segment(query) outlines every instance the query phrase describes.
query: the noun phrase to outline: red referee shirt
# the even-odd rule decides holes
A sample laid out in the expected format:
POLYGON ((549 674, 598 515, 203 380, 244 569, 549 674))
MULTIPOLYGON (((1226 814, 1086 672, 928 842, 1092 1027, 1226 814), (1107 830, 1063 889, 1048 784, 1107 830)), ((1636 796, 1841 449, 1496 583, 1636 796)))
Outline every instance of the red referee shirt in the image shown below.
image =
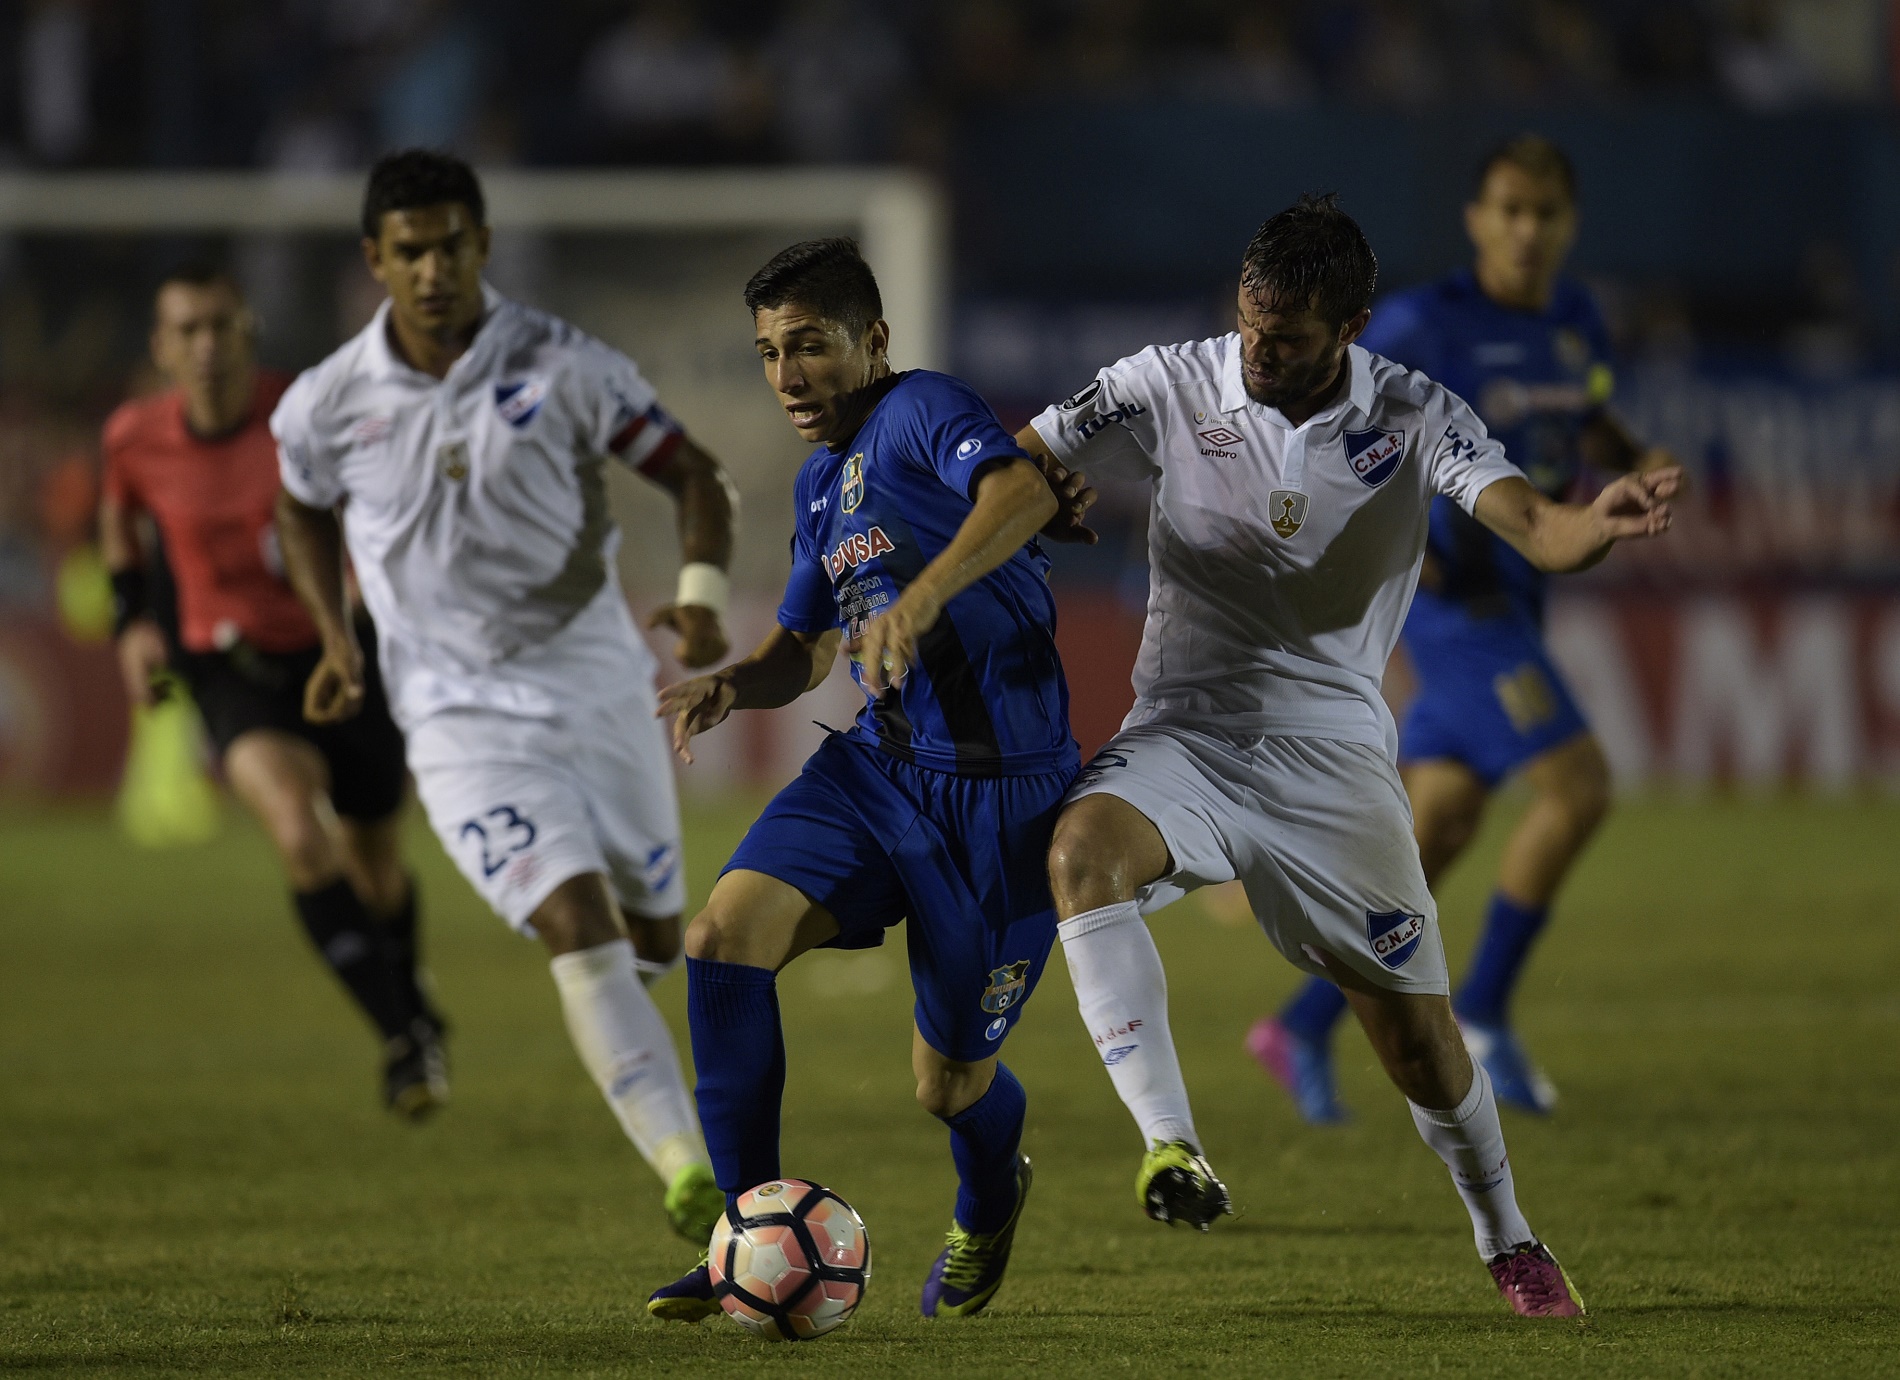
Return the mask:
POLYGON ((249 416, 236 431, 208 440, 195 436, 186 423, 183 396, 175 390, 125 403, 106 421, 103 434, 105 493, 125 508, 150 512, 160 530, 178 591, 181 638, 187 650, 208 651, 229 648, 239 637, 264 652, 291 652, 310 648, 318 639, 314 624, 286 581, 274 523, 274 507, 280 488, 278 459, 267 421, 290 379, 259 371, 249 416))

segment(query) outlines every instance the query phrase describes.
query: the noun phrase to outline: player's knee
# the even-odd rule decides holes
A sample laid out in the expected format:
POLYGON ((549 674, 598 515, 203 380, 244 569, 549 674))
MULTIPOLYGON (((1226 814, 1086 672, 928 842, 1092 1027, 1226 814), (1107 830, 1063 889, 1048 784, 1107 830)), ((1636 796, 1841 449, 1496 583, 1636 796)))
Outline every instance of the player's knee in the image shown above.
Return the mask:
POLYGON ((1104 848, 1092 835, 1086 815, 1071 810, 1060 817, 1048 856, 1049 881, 1060 911, 1067 916, 1132 898, 1133 892, 1117 863, 1114 850, 1104 848))
POLYGON ((696 961, 724 961, 731 950, 730 932, 710 906, 695 916, 686 928, 683 941, 686 956, 696 961))
POLYGON ((334 841, 313 813, 306 809, 287 809, 277 814, 268 821, 273 838, 290 881, 296 890, 311 890, 333 881, 342 872, 341 863, 334 841))
POLYGON ((940 1119, 950 1118, 967 1109, 982 1095, 993 1072, 987 1065, 973 1066, 944 1066, 926 1071, 919 1070, 915 1094, 919 1105, 931 1115, 940 1119))
POLYGON ((1612 783, 1607 761, 1594 740, 1587 740, 1571 756, 1557 785, 1556 793, 1576 832, 1587 835, 1600 824, 1610 808, 1612 783))

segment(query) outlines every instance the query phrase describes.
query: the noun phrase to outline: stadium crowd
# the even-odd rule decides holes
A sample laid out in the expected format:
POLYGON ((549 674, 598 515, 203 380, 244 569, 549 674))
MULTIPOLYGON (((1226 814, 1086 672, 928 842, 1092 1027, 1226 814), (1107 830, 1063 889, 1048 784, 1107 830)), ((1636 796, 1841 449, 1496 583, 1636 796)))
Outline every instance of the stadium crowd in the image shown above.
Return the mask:
POLYGON ((1891 92, 1880 0, 1249 0, 794 0, 550 0, 529 10, 497 0, 29 0, 0 10, 0 162, 41 166, 271 166, 295 169, 355 168, 377 149, 412 143, 453 147, 487 162, 539 165, 937 159, 959 108, 1022 98, 1206 98, 1290 107, 1328 100, 1403 110, 1470 98, 1527 107, 1691 97, 1762 111, 1886 100, 1891 92))

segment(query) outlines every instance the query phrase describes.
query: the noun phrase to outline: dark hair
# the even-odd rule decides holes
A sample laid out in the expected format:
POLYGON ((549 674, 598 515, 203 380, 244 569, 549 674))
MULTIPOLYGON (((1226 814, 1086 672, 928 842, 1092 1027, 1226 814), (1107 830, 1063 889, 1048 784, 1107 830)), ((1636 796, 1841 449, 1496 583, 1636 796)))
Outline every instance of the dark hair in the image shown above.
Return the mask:
POLYGON ((207 259, 188 259, 175 264, 159 279, 154 291, 154 296, 169 286, 178 285, 202 288, 216 286, 227 286, 242 297, 242 289, 232 271, 221 263, 207 259))
POLYGON ((434 150, 415 148, 387 154, 375 163, 369 175, 362 208, 362 232, 369 239, 379 238, 383 216, 389 212, 455 203, 466 205, 478 226, 485 224, 485 203, 479 181, 469 164, 452 155, 434 150))
POLYGON ((1474 200, 1481 198, 1491 173, 1501 165, 1512 166, 1534 177, 1555 179, 1561 183, 1567 198, 1574 203, 1576 198, 1576 176, 1574 166, 1565 152, 1554 141, 1535 133, 1521 133, 1494 147, 1479 166, 1472 194, 1474 200))
POLYGON ((1302 195, 1294 205, 1268 219, 1251 238, 1243 256, 1241 281, 1243 288, 1277 302, 1310 307, 1336 326, 1370 307, 1377 278, 1377 261, 1359 225, 1339 207, 1337 193, 1302 195))
POLYGON ((857 336, 882 316, 881 298, 876 281, 854 238, 830 237, 797 243, 781 251, 751 277, 744 288, 744 300, 751 313, 795 303, 824 318, 845 325, 857 336))

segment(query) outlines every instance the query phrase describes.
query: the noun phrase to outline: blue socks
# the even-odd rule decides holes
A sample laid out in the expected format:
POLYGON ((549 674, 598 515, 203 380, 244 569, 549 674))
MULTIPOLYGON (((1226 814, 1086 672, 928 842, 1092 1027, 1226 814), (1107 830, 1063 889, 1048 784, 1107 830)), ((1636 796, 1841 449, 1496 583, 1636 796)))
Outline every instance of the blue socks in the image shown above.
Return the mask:
POLYGON ((1493 893, 1484 927, 1469 969, 1453 1000, 1454 1010, 1461 1017, 1479 1024, 1498 1025, 1506 1023, 1509 1000, 1533 943, 1548 919, 1549 907, 1522 907, 1499 893, 1493 893))
POLYGON ((1283 1027, 1300 1039, 1323 1044, 1328 1040, 1335 1025, 1347 1008, 1347 1001, 1340 989, 1331 981, 1311 976, 1281 1011, 1279 1019, 1283 1027))
POLYGON ((943 1119, 950 1130, 952 1155, 960 1181, 954 1220, 966 1230, 980 1234, 994 1233, 1006 1224, 1018 1201, 1017 1157, 1026 1111, 1026 1097, 1022 1086, 1008 1068, 999 1062, 991 1085, 984 1095, 963 1111, 943 1119))
POLYGON ((786 1064, 774 973, 766 968, 686 958, 689 1027, 697 1077, 695 1094, 706 1145, 718 1184, 731 1201, 738 1193, 779 1176, 780 1115, 786 1064))

